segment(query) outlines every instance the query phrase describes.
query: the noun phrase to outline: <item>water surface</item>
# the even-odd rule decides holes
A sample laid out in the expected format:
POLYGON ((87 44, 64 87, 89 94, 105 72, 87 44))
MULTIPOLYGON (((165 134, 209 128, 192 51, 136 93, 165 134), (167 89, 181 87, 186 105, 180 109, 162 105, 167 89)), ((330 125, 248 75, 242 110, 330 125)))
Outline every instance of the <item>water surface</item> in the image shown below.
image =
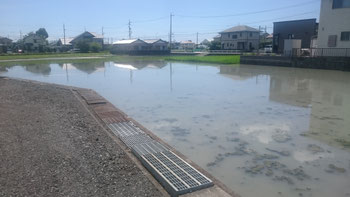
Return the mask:
POLYGON ((319 197, 340 196, 350 196, 350 73, 334 71, 244 65, 239 66, 201 65, 182 63, 154 62, 133 62, 121 63, 97 61, 92 62, 52 64, 22 63, 1 70, 1 75, 93 89, 148 128, 164 140, 222 181, 241 196, 315 196, 319 197))

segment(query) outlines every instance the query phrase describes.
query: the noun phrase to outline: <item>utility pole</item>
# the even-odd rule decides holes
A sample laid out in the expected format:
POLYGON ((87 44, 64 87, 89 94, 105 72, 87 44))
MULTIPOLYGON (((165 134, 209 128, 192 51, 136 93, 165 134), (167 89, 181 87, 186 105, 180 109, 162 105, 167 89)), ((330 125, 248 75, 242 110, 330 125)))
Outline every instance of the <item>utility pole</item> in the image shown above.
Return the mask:
POLYGON ((131 23, 130 19, 128 24, 129 34, 129 39, 131 39, 132 33, 131 27, 131 23))
POLYGON ((102 35, 102 42, 103 40, 102 45, 102 51, 104 48, 104 29, 102 25, 102 33, 101 31, 102 35))
POLYGON ((261 26, 259 26, 258 40, 258 51, 257 53, 259 56, 260 52, 260 36, 261 26))
POLYGON ((63 24, 63 28, 64 40, 64 47, 66 44, 65 31, 65 24, 63 24))
POLYGON ((266 38, 267 30, 267 26, 265 26, 265 32, 264 36, 265 34, 264 38, 264 42, 266 45, 266 38))
POLYGON ((170 29, 169 40, 170 50, 171 52, 172 44, 172 17, 174 16, 171 12, 170 15, 170 29))
POLYGON ((196 34, 196 43, 198 47, 198 31, 196 34))

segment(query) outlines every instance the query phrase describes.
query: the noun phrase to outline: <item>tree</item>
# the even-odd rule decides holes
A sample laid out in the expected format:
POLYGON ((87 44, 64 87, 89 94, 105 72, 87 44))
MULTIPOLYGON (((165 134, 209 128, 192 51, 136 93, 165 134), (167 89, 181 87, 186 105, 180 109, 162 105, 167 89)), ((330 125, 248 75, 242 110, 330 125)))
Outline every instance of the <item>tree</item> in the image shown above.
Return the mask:
POLYGON ((77 48, 79 48, 80 52, 85 53, 89 52, 90 48, 90 46, 88 42, 84 41, 79 41, 77 44, 77 48))
POLYGON ((48 39, 48 34, 45 28, 39 28, 36 32, 37 35, 41 36, 46 39, 47 37, 48 39))
POLYGON ((211 41, 210 46, 209 44, 209 49, 212 50, 220 50, 221 48, 221 42, 217 41, 211 41))
POLYGON ((93 43, 90 43, 90 50, 93 52, 98 52, 102 49, 101 45, 95 42, 91 42, 93 43))

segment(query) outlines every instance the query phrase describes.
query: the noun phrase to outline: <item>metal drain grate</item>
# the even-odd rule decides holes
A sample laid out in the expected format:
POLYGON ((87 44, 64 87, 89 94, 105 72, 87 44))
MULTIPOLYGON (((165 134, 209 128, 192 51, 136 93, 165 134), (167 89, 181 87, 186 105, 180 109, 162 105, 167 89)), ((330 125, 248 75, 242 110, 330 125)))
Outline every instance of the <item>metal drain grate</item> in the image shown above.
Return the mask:
POLYGON ((164 146, 158 142, 157 142, 153 140, 152 142, 139 144, 132 147, 133 150, 137 156, 140 156, 148 154, 152 154, 164 151, 165 151, 169 150, 164 146))
POLYGON ((172 152, 168 150, 152 154, 147 154, 140 156, 142 162, 152 173, 158 180, 167 190, 172 196, 176 196, 201 189, 209 187, 213 185, 212 181, 195 169, 172 152))
POLYGON ((113 132, 116 135, 128 146, 141 161, 143 164, 156 178, 172 196, 176 196, 197 190, 212 186, 213 182, 189 164, 160 143, 154 140, 143 131, 131 122, 120 122, 118 123, 107 124, 108 126, 113 132))
POLYGON ((111 130, 118 136, 121 137, 132 136, 130 135, 144 134, 146 135, 140 128, 136 127, 133 123, 129 122, 119 122, 121 123, 116 123, 110 124, 108 125, 111 130))

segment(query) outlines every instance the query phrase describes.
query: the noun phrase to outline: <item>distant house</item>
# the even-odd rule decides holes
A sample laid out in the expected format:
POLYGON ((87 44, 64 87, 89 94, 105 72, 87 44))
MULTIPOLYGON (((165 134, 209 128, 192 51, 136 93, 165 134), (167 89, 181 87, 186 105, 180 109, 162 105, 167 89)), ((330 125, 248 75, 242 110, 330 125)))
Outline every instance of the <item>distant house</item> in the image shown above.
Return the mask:
POLYGON ((168 44, 169 43, 160 39, 145 40, 137 39, 131 39, 129 40, 120 40, 113 43, 111 51, 112 53, 131 54, 160 54, 169 53, 168 44))
POLYGON ((72 45, 71 41, 75 38, 60 38, 57 42, 57 46, 72 46, 72 45))
POLYGON ((221 42, 221 35, 216 35, 218 36, 213 37, 213 41, 217 42, 221 42))
POLYGON ((168 42, 165 41, 161 39, 147 39, 143 40, 143 41, 151 45, 151 50, 156 51, 164 51, 168 50, 168 42))
POLYGON ((196 45, 195 43, 190 40, 186 40, 188 41, 181 41, 180 44, 180 49, 188 50, 192 50, 195 49, 196 45))
POLYGON ((12 44, 12 40, 6 37, 1 37, 0 35, 0 44, 10 46, 12 44))
POLYGON ((12 45, 12 40, 8 38, 4 37, 1 37, 0 35, 0 53, 6 53, 11 45, 12 45))
POLYGON ((30 33, 23 38, 23 42, 24 48, 26 51, 41 52, 45 50, 48 45, 48 44, 47 40, 43 37, 39 35, 32 33, 30 33))
POLYGON ((103 44, 103 36, 92 32, 90 32, 86 31, 72 39, 70 42, 72 44, 73 48, 77 48, 77 44, 80 42, 93 43, 98 43, 102 48, 103 44))
POLYGON ((270 43, 271 42, 272 44, 273 40, 273 34, 268 34, 268 36, 267 34, 265 38, 264 38, 266 42, 270 43))
POLYGON ((61 51, 65 51, 69 50, 73 48, 73 46, 71 42, 74 38, 61 38, 56 42, 55 47, 56 49, 61 51))
POLYGON ((350 48, 350 0, 321 0, 321 8, 320 13, 318 34, 317 43, 317 48, 350 48))
POLYGON ((273 31, 273 52, 276 53, 283 53, 284 51, 284 44, 285 40, 290 39, 302 40, 301 41, 301 48, 310 48, 311 42, 312 36, 313 38, 317 34, 317 30, 318 24, 316 23, 316 19, 306 19, 302 20, 285 21, 279 22, 274 22, 273 31))
POLYGON ((238 26, 236 26, 225 30, 221 32, 219 32, 221 36, 221 49, 226 50, 239 50, 250 51, 256 49, 258 49, 259 41, 259 30, 256 29, 248 26, 242 25, 238 26))

